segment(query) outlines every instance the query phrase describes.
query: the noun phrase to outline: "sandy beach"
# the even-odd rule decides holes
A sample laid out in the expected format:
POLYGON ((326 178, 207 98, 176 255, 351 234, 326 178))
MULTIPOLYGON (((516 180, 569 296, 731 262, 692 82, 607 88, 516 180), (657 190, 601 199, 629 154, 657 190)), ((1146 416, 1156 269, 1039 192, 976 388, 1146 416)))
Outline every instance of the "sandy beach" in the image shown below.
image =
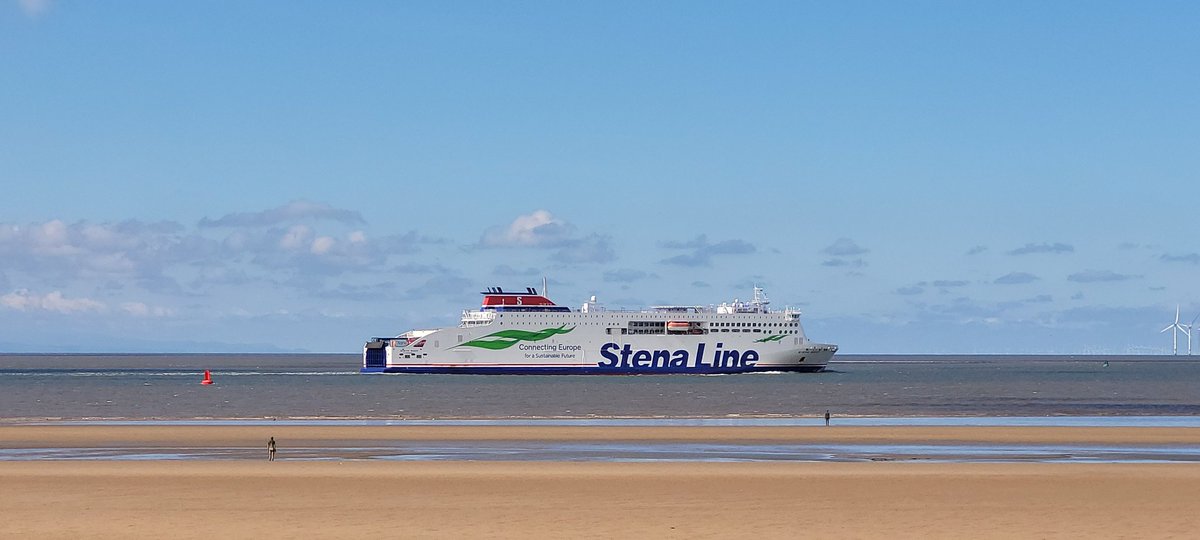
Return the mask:
POLYGON ((1200 525, 1200 467, 1187 465, 914 464, 910 463, 551 463, 209 462, 60 462, 0 463, 1 538, 120 538, 143 537, 202 538, 299 537, 716 538, 1188 538, 1200 525))
MULTIPOLYGON (((1186 538, 1200 527, 1200 464, 912 463, 656 463, 281 461, 56 461, 0 462, 0 537, 76 538, 183 537, 582 537, 695 538, 699 537, 816 538, 1186 538)), ((131 426, 4 426, 0 428, 0 448, 170 446, 176 448, 212 446, 259 446, 268 435, 287 445, 337 446, 393 440, 690 440, 826 442, 1086 442, 1096 444, 1198 444, 1200 430, 1183 428, 983 428, 961 427, 778 428, 746 427, 559 427, 131 426)))

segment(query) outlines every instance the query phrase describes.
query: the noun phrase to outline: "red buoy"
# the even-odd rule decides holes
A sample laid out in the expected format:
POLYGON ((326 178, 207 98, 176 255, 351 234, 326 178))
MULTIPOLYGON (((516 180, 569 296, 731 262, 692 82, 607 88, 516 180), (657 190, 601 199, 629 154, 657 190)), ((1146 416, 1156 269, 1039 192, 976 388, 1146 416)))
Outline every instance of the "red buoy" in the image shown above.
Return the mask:
POLYGON ((206 369, 204 373, 204 378, 200 384, 205 385, 209 385, 213 384, 211 377, 211 372, 206 369))

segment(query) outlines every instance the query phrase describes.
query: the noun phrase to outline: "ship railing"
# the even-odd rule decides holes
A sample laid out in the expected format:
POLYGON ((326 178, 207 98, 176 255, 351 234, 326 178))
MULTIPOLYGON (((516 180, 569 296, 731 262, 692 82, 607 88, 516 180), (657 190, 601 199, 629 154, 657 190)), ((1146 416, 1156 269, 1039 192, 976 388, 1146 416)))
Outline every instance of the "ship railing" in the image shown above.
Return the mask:
MULTIPOLYGON (((686 309, 677 309, 679 306, 652 306, 647 308, 611 308, 607 307, 603 310, 605 313, 628 314, 668 314, 673 313, 690 314, 694 313, 698 314, 713 313, 717 312, 714 307, 698 306, 687 306, 686 309)), ((573 312, 582 312, 578 310, 573 312)))
POLYGON ((663 305, 658 306, 651 306, 649 309, 650 312, 663 313, 703 313, 707 312, 707 308, 703 306, 685 306, 663 305))
POLYGON ((478 311, 464 310, 462 313, 461 323, 465 325, 470 325, 487 324, 494 320, 495 316, 495 312, 487 311, 478 311))

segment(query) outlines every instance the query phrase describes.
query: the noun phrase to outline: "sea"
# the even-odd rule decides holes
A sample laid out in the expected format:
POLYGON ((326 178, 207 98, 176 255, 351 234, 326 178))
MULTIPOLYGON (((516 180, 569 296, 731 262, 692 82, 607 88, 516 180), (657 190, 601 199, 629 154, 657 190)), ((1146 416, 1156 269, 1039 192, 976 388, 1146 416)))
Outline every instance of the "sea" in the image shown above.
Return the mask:
MULTIPOLYGON (((249 354, 47 355, 0 355, 0 425, 260 425, 265 437, 277 425, 412 425, 819 426, 828 410, 835 425, 1117 426, 1200 427, 1200 362, 1181 356, 837 356, 826 372, 716 375, 566 376, 360 374, 357 354, 249 354), (213 385, 200 385, 205 370, 211 373, 213 385)), ((454 461, 832 461, 1170 463, 1200 463, 1200 446, 1192 444, 1125 445, 928 443, 864 444, 679 441, 427 441, 398 438, 372 447, 304 447, 285 442, 280 460, 454 461)), ((106 447, 100 448, 0 448, 0 461, 67 460, 242 460, 262 458, 258 444, 226 447, 106 447)))
POLYGON ((784 423, 819 419, 828 410, 838 422, 869 422, 871 418, 909 419, 1022 418, 1036 424, 1043 418, 1105 418, 1137 426, 1140 418, 1174 418, 1190 425, 1200 424, 1200 361, 1184 356, 1047 356, 993 355, 935 356, 838 355, 825 372, 717 375, 565 376, 360 374, 358 354, 45 354, 41 355, 0 355, 0 423, 83 421, 215 421, 472 422, 497 423, 539 420, 570 422, 663 422, 784 423), (200 385, 205 370, 210 370, 214 385, 200 385))

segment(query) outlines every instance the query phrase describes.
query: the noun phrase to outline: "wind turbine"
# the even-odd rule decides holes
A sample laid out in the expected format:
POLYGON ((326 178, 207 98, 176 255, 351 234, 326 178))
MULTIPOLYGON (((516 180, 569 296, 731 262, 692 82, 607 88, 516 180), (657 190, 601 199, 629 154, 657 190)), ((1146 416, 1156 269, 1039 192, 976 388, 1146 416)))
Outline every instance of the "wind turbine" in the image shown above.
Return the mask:
POLYGON ((1179 314, 1180 308, 1177 304, 1177 311, 1174 323, 1170 324, 1159 332, 1163 333, 1171 329, 1173 340, 1173 355, 1178 355, 1177 340, 1177 335, 1179 331, 1183 331, 1189 338, 1189 350, 1190 348, 1190 332, 1186 326, 1180 324, 1179 319, 1179 314))
POLYGON ((1193 332, 1197 329, 1195 324, 1198 319, 1200 319, 1200 313, 1187 325, 1183 325, 1186 329, 1185 331, 1188 337, 1188 342, 1187 355, 1192 355, 1192 336, 1193 332))

